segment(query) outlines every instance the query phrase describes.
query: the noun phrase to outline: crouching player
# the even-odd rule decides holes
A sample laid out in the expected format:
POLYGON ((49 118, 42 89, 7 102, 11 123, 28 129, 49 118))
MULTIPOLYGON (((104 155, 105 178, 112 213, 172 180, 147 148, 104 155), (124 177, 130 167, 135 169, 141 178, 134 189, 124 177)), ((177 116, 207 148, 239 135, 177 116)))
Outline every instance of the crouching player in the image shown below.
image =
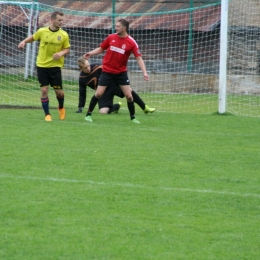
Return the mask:
MULTIPOLYGON (((89 61, 82 57, 78 59, 78 66, 81 71, 79 77, 79 100, 77 114, 82 112, 86 102, 87 90, 87 86, 94 90, 96 90, 98 83, 99 78, 102 71, 102 65, 98 64, 89 64, 89 61)), ((118 112, 122 103, 120 102, 113 104, 114 95, 121 98, 125 97, 123 92, 119 86, 113 85, 107 87, 103 95, 98 102, 99 108, 99 113, 104 114, 119 113, 118 112)), ((146 113, 152 113, 157 109, 151 108, 147 105, 144 102, 134 90, 132 90, 132 94, 134 102, 139 105, 142 110, 146 113)))

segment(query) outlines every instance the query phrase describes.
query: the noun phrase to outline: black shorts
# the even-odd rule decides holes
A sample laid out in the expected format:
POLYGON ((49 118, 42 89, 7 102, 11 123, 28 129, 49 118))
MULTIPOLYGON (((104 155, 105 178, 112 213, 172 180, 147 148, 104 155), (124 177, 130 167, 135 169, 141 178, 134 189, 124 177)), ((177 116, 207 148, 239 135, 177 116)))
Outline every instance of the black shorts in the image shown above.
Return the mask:
POLYGON ((50 86, 49 85, 55 89, 62 89, 62 78, 61 69, 60 67, 56 67, 48 68, 37 67, 37 72, 38 80, 40 84, 40 87, 46 86, 50 86))
POLYGON ((113 106, 113 102, 114 96, 119 96, 117 97, 123 98, 124 96, 124 94, 119 86, 111 85, 113 86, 108 86, 105 91, 101 98, 99 99, 98 103, 99 109, 107 107, 110 108, 114 107, 113 106))
POLYGON ((125 72, 118 74, 113 74, 107 73, 102 71, 101 74, 99 81, 99 86, 108 86, 117 85, 121 85, 125 86, 126 85, 130 85, 130 81, 128 77, 127 72, 125 72))

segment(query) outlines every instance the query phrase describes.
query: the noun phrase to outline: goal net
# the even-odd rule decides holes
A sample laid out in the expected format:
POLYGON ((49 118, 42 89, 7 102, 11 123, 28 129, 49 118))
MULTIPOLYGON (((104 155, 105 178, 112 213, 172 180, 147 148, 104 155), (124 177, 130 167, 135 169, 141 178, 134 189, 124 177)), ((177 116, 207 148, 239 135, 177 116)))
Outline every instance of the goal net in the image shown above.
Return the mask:
POLYGON ((227 78, 227 110, 233 114, 258 117, 260 116, 260 83, 259 79, 260 71, 260 19, 259 15, 260 11, 260 2, 257 0, 249 0, 245 1, 241 0, 234 0, 229 2, 228 25, 228 54, 227 67, 228 71, 227 78))
MULTIPOLYGON (((30 1, 0 1, 0 19, 1 23, 0 34, 0 106, 40 107, 40 92, 35 69, 35 62, 37 54, 38 43, 27 44, 26 50, 18 50, 17 46, 21 40, 34 33, 39 27, 48 26, 50 19, 50 13, 56 10, 62 11, 65 15, 63 29, 69 33, 71 46, 70 54, 65 57, 65 65, 62 71, 65 96, 65 106, 69 109, 76 109, 78 105, 78 81, 79 71, 77 65, 77 59, 87 52, 98 47, 108 34, 113 33, 116 20, 120 18, 126 18, 130 23, 129 34, 137 41, 150 78, 149 82, 144 81, 143 76, 133 56, 128 61, 128 72, 132 87, 144 100, 148 105, 154 107, 159 111, 166 111, 178 113, 213 113, 218 111, 220 40, 221 1, 212 0, 202 1, 150 1, 120 0, 118 1, 42 1, 51 3, 51 5, 30 1)), ((260 50, 257 46, 258 30, 260 26, 258 22, 259 4, 255 1, 234 0, 229 3, 227 82, 227 111, 238 115, 259 116, 259 104, 258 81, 260 50)), ((56 107, 57 103, 53 92, 50 88, 49 94, 51 106, 56 107)), ((90 58, 90 63, 101 63, 103 56, 99 55, 90 58)), ((88 101, 94 91, 88 90, 88 101)), ((114 102, 122 101, 115 97, 114 102)))

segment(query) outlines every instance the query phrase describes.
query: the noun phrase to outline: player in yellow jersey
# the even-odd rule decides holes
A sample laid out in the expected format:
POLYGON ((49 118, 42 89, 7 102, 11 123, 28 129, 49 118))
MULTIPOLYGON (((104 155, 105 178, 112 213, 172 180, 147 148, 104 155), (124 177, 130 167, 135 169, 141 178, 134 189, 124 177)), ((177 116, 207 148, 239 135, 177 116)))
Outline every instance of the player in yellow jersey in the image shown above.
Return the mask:
POLYGON ((34 41, 40 41, 36 64, 37 66, 37 74, 41 89, 41 101, 45 116, 45 121, 52 121, 52 118, 50 114, 49 109, 48 87, 50 86, 54 89, 59 104, 58 108, 59 112, 59 117, 61 120, 65 120, 64 94, 62 84, 62 76, 61 69, 64 65, 64 56, 69 53, 70 43, 69 39, 69 35, 61 27, 63 22, 63 18, 64 14, 56 11, 51 14, 51 19, 49 27, 43 27, 39 29, 32 35, 28 37, 18 44, 18 48, 25 48, 26 43, 30 43, 34 41))

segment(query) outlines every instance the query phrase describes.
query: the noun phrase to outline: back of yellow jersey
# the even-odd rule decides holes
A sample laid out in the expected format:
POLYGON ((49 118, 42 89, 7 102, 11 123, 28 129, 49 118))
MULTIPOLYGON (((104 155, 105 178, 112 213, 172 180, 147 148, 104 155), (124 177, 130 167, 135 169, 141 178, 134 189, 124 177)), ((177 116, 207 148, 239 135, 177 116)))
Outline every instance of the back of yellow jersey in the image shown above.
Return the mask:
POLYGON ((35 41, 40 41, 39 50, 37 58, 36 65, 39 67, 49 68, 54 67, 63 67, 64 65, 64 56, 63 56, 58 60, 54 60, 53 58, 53 54, 54 54, 61 51, 62 50, 70 47, 69 37, 66 31, 60 29, 57 31, 51 31, 48 27, 45 27, 38 29, 34 35, 33 33, 33 37, 35 41))

